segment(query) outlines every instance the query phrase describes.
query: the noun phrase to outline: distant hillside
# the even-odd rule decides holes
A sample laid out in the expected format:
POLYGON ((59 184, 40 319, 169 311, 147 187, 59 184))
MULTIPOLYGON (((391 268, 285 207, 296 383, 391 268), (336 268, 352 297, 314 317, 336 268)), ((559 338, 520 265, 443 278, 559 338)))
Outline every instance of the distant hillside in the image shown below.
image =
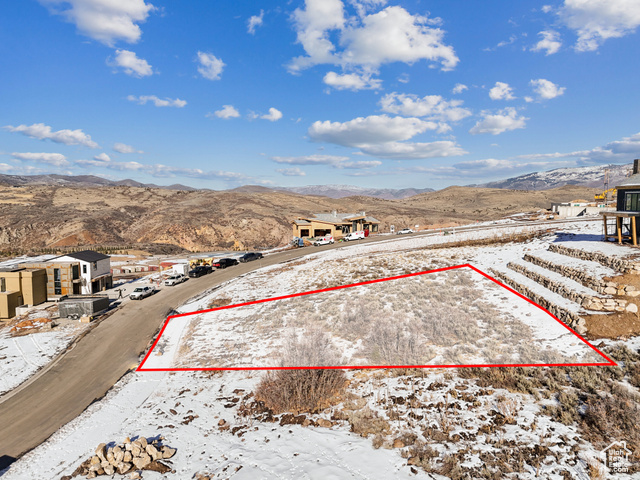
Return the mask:
POLYGON ((367 188, 350 185, 311 185, 299 187, 273 187, 274 190, 281 190, 306 195, 312 195, 323 196, 336 199, 355 196, 364 196, 390 200, 399 200, 423 193, 435 191, 434 189, 428 188, 380 189, 374 188, 367 188))
POLYGON ((561 168, 544 172, 536 172, 502 180, 483 184, 469 185, 469 187, 494 188, 524 190, 544 190, 561 187, 567 185, 576 185, 588 187, 601 188, 603 187, 605 169, 609 169, 609 181, 610 187, 613 187, 623 179, 631 172, 632 164, 625 165, 606 165, 570 168, 561 168))
POLYGON ((516 213, 548 208, 552 203, 592 197, 599 189, 571 186, 541 191, 533 191, 459 187, 450 187, 440 191, 423 193, 401 200, 390 200, 365 196, 353 196, 337 199, 274 190, 245 192, 200 190, 191 191, 121 186, 101 186, 89 187, 77 183, 73 186, 28 184, 20 186, 0 186, 0 252, 22 252, 48 248, 136 245, 158 252, 170 251, 171 245, 192 251, 212 251, 224 249, 257 249, 286 244, 292 237, 291 221, 299 216, 336 211, 343 213, 364 211, 379 220, 381 232, 389 232, 389 227, 458 225, 499 218, 516 213))
POLYGON ((114 181, 100 177, 91 175, 78 175, 74 176, 53 174, 43 175, 27 175, 23 176, 17 175, 0 175, 0 185, 13 186, 38 185, 76 187, 126 186, 131 187, 156 188, 172 190, 180 190, 191 191, 196 190, 195 188, 179 184, 167 186, 160 186, 153 184, 145 184, 129 179, 114 181))

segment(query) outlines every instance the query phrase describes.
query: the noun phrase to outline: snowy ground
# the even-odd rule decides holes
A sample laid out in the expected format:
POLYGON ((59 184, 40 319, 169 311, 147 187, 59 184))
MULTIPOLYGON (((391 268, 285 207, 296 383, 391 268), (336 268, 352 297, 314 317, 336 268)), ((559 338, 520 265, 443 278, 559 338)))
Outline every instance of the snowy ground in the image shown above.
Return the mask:
MULTIPOLYGON (((302 478, 317 479, 444 478, 407 465, 407 457, 416 457, 416 449, 422 448, 424 469, 449 457, 463 459, 461 466, 481 469, 483 465, 512 464, 507 452, 514 446, 535 453, 512 478, 563 478, 562 471, 569 472, 572 478, 588 478, 587 462, 599 452, 581 437, 575 425, 566 425, 539 413, 546 400, 527 394, 479 387, 474 379, 461 377, 460 372, 431 370, 407 376, 389 370, 349 371, 350 384, 342 401, 313 417, 328 421, 331 428, 263 422, 241 414, 263 373, 259 372, 137 372, 126 375, 105 397, 13 465, 2 476, 3 480, 34 478, 57 479, 72 472, 101 442, 120 441, 130 435, 165 436, 165 443, 178 449, 172 465, 177 474, 166 477, 155 472, 144 472, 144 479, 191 478, 197 473, 208 474, 213 478, 263 479, 302 478), (429 445, 440 459, 415 438, 444 438, 429 445)), ((179 309, 183 313, 225 304, 232 304, 460 264, 470 263, 481 269, 506 269, 507 262, 519 260, 525 251, 540 253, 553 241, 573 242, 599 233, 600 223, 569 225, 566 230, 574 236, 540 238, 523 244, 433 249, 428 248, 444 236, 419 236, 328 251, 280 265, 264 268, 235 280, 179 309)), ((201 315, 201 338, 188 322, 169 324, 166 343, 159 345, 162 355, 151 354, 149 362, 198 360, 221 339, 206 332, 206 328, 223 328, 220 321, 201 315)), ((510 314, 528 325, 535 341, 553 346, 564 345, 564 355, 584 355, 576 338, 563 338, 562 327, 556 332, 540 324, 531 305, 519 304, 497 287, 482 299, 507 318, 510 314)), ((253 361, 269 352, 256 351, 238 330, 237 343, 244 342, 246 355, 253 361)), ((581 264, 595 275, 604 273, 603 267, 588 262, 581 264)), ((619 247, 594 243, 593 248, 602 248, 614 255, 619 247)), ((485 280, 472 278, 471 292, 485 280)), ((357 348, 345 349, 356 356, 357 348)))
MULTIPOLYGON (((335 365, 420 365, 603 362, 602 358, 587 345, 544 311, 467 267, 458 269, 326 292, 182 317, 173 318, 143 368, 210 368, 292 366, 283 362, 278 353, 291 335, 302 337, 315 329, 325 333, 340 354, 334 357, 335 365), (388 345, 384 338, 396 338, 388 345)), ((215 295, 218 299, 232 289, 236 294, 241 288, 242 280, 217 291, 215 295)), ((282 281, 293 280, 301 273, 295 268, 279 274, 282 281)), ((390 259, 380 256, 375 270, 384 275, 383 265, 390 259)), ((316 272, 303 263, 304 274, 313 276, 316 272)), ((318 366, 304 364, 295 366, 318 366)))
MULTIPOLYGON (((22 383, 47 364, 70 344, 88 325, 65 320, 53 329, 48 330, 50 319, 50 312, 46 310, 37 310, 26 317, 26 320, 32 319, 36 328, 32 329, 25 328, 20 330, 21 335, 16 336, 9 326, 0 329, 0 395, 4 394, 22 383), (34 332, 26 334, 30 330, 34 332)), ((59 323, 57 319, 53 321, 59 323)))

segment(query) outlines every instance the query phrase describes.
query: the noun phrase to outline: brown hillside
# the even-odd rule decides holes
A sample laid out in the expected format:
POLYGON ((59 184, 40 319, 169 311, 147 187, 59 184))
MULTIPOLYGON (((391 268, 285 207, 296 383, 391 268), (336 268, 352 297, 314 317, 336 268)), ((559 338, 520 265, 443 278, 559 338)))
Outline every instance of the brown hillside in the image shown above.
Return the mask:
POLYGON ((463 224, 480 220, 497 219, 507 214, 549 207, 552 201, 567 201, 577 198, 591 198, 597 189, 571 186, 542 191, 524 191, 460 187, 451 187, 440 191, 425 193, 402 200, 386 200, 363 196, 332 199, 327 197, 307 196, 279 191, 191 191, 121 186, 115 187, 75 188, 50 186, 25 186, 21 187, 0 187, 0 250, 24 250, 60 246, 155 244, 171 244, 193 251, 229 248, 237 242, 244 248, 270 247, 284 244, 291 239, 290 221, 298 216, 316 212, 355 212, 363 210, 381 220, 383 231, 393 224, 398 228, 415 224, 424 225, 451 223, 463 224))

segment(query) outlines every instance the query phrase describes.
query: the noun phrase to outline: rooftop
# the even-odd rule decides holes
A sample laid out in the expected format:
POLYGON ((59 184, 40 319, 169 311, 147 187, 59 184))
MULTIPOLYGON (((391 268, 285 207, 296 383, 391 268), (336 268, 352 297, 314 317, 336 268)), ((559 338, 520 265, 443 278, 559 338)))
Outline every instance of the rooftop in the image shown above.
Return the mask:
POLYGON ((111 258, 110 256, 102 254, 98 252, 90 250, 83 251, 77 252, 62 255, 51 260, 64 257, 70 257, 82 261, 88 262, 92 262, 111 258))

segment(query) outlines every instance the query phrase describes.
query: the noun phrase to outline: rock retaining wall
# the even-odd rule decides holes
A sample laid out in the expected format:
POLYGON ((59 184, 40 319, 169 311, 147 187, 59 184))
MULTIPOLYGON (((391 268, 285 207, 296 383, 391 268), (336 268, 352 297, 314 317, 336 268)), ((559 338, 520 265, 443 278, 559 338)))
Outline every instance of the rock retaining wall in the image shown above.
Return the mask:
POLYGON ((541 285, 550 291, 558 294, 582 306, 587 310, 618 312, 628 311, 637 312, 637 306, 630 304, 627 300, 621 299, 599 297, 576 291, 563 284, 550 279, 539 273, 531 270, 522 265, 510 262, 506 267, 521 274, 541 285))
POLYGON ((562 275, 575 281, 601 294, 606 294, 626 296, 640 296, 640 290, 636 290, 635 286, 621 284, 614 282, 608 282, 593 276, 586 272, 569 266, 557 264, 551 261, 545 260, 530 254, 525 254, 523 258, 526 261, 544 268, 562 275))
POLYGON ((586 333, 586 321, 577 314, 555 304, 538 294, 532 291, 527 287, 512 279, 503 273, 494 269, 490 269, 491 274, 496 278, 500 280, 520 293, 544 308, 556 317, 572 328, 580 334, 586 333))
POLYGON ((594 261, 611 268, 622 273, 640 274, 640 262, 622 259, 611 256, 598 252, 590 252, 572 248, 557 244, 551 244, 548 249, 549 251, 585 260, 594 261))

